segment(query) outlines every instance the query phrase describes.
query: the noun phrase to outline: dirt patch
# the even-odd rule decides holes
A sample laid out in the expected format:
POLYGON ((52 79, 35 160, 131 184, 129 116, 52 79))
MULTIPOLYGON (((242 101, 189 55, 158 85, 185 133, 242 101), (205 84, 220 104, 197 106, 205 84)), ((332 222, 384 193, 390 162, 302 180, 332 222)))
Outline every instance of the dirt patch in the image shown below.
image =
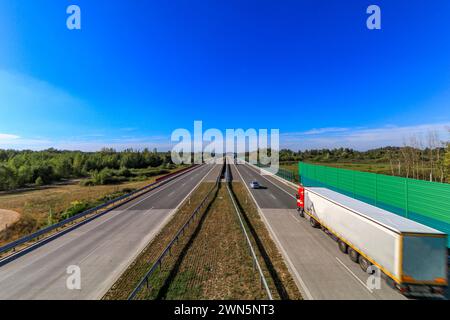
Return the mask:
POLYGON ((12 224, 16 222, 20 219, 20 214, 17 212, 10 210, 8 210, 0 209, 0 231, 4 230, 5 229, 12 224))

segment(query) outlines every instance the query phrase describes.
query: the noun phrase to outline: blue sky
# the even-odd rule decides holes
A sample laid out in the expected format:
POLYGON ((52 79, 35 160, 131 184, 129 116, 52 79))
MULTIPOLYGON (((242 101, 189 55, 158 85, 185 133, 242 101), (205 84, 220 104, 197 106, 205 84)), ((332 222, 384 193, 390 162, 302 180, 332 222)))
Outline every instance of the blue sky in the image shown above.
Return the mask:
POLYGON ((400 144, 413 133, 425 135, 430 130, 439 131, 442 139, 447 139, 446 127, 450 125, 450 2, 446 0, 425 1, 383 0, 314 0, 175 0, 171 1, 45 0, 24 1, 0 0, 0 148, 41 149, 49 147, 95 150, 108 145, 116 148, 169 147, 170 132, 178 128, 192 129, 194 120, 202 120, 205 128, 256 128, 281 129, 281 146, 297 149, 320 147, 351 147, 363 149, 390 144, 400 144), (69 31, 66 27, 66 7, 71 4, 80 5, 82 12, 82 31, 69 31), (371 4, 380 5, 382 12, 382 30, 371 31, 366 28, 366 8, 371 4))

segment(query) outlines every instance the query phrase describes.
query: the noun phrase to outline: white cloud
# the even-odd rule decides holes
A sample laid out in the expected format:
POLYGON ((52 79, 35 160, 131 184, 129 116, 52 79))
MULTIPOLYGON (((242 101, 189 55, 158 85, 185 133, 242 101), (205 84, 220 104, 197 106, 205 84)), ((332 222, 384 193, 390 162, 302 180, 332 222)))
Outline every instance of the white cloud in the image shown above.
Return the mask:
POLYGON ((20 137, 16 135, 10 134, 4 134, 0 133, 0 140, 10 140, 19 139, 20 137))
POLYGON ((314 129, 306 133, 284 133, 281 138, 281 145, 283 148, 300 149, 333 148, 345 147, 360 150, 364 150, 386 146, 400 146, 409 140, 410 137, 415 136, 426 146, 426 139, 429 132, 437 132, 439 137, 443 141, 449 141, 450 136, 449 132, 450 122, 445 123, 426 124, 406 126, 395 126, 391 125, 377 128, 347 128, 343 130, 314 129))
POLYGON ((131 138, 103 139, 85 139, 81 137, 76 137, 69 139, 54 140, 42 138, 19 138, 12 140, 4 140, 0 139, 0 149, 19 149, 44 150, 50 148, 54 148, 62 150, 98 151, 105 147, 109 148, 113 148, 120 151, 129 148, 138 149, 151 148, 156 148, 161 151, 171 150, 175 143, 171 143, 170 137, 158 136, 153 137, 131 138))
POLYGON ((330 127, 329 128, 325 128, 313 129, 307 131, 294 133, 290 133, 290 135, 300 135, 298 136, 305 135, 318 135, 322 134, 331 133, 344 132, 349 130, 348 128, 330 127))
MULTIPOLYGON (((375 128, 321 128, 302 132, 284 133, 280 135, 280 147, 296 150, 302 149, 333 148, 345 147, 360 150, 364 150, 386 146, 400 146, 412 136, 416 136, 426 146, 428 132, 436 131, 442 141, 450 141, 450 122, 404 126, 395 126, 391 125, 375 128)), ((128 148, 138 149, 149 148, 156 148, 161 151, 170 151, 177 142, 170 142, 170 136, 159 135, 144 137, 125 137, 108 139, 106 134, 87 134, 83 136, 76 136, 69 138, 54 140, 40 137, 26 138, 11 134, 0 134, 0 149, 26 149, 41 150, 51 148, 70 150, 97 151, 104 147, 113 148, 117 150, 122 150, 128 148)))

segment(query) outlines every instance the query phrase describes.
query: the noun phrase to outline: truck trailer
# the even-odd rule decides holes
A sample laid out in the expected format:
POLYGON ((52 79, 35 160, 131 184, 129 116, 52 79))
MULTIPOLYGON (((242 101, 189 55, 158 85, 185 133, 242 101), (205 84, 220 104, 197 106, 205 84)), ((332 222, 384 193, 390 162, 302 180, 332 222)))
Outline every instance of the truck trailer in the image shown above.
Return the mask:
POLYGON ((374 271, 374 265, 383 273, 388 284, 407 296, 422 296, 427 297, 442 296, 448 283, 447 238, 446 234, 416 222, 326 188, 300 186, 297 195, 297 205, 300 216, 308 219, 312 227, 321 228, 332 236, 338 243, 338 248, 349 256, 351 260, 359 264, 364 271, 370 273, 374 271))

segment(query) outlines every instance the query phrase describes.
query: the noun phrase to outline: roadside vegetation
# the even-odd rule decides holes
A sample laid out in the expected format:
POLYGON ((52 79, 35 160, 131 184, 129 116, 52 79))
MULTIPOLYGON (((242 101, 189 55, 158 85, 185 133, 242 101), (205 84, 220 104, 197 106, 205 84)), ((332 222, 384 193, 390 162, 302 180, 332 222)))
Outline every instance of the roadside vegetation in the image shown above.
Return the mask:
POLYGON ((0 191, 14 190, 22 188, 38 187, 72 179, 82 179, 81 184, 87 186, 113 184, 129 181, 141 181, 153 176, 161 175, 175 167, 171 160, 170 153, 158 153, 156 149, 152 151, 145 149, 141 151, 136 151, 131 149, 120 152, 105 148, 98 152, 62 151, 51 149, 43 151, 32 151, 0 150, 0 191))
POLYGON ((298 162, 303 161, 303 162, 348 169, 409 178, 423 180, 446 183, 450 183, 450 144, 442 142, 431 132, 426 143, 413 136, 403 147, 388 147, 364 151, 358 151, 348 148, 294 151, 285 149, 280 151, 280 162, 281 168, 288 170, 298 175, 298 162))
MULTIPOLYGON (((2 245, 39 230, 42 228, 53 224, 96 206, 145 186, 155 181, 161 175, 157 175, 143 180, 131 181, 110 185, 83 186, 76 182, 62 185, 53 185, 35 189, 28 189, 11 192, 3 192, 0 196, 0 209, 16 212, 20 217, 18 221, 8 224, 7 228, 0 228, 0 245, 2 245)), ((177 168, 168 172, 174 172, 182 168, 177 168)))

